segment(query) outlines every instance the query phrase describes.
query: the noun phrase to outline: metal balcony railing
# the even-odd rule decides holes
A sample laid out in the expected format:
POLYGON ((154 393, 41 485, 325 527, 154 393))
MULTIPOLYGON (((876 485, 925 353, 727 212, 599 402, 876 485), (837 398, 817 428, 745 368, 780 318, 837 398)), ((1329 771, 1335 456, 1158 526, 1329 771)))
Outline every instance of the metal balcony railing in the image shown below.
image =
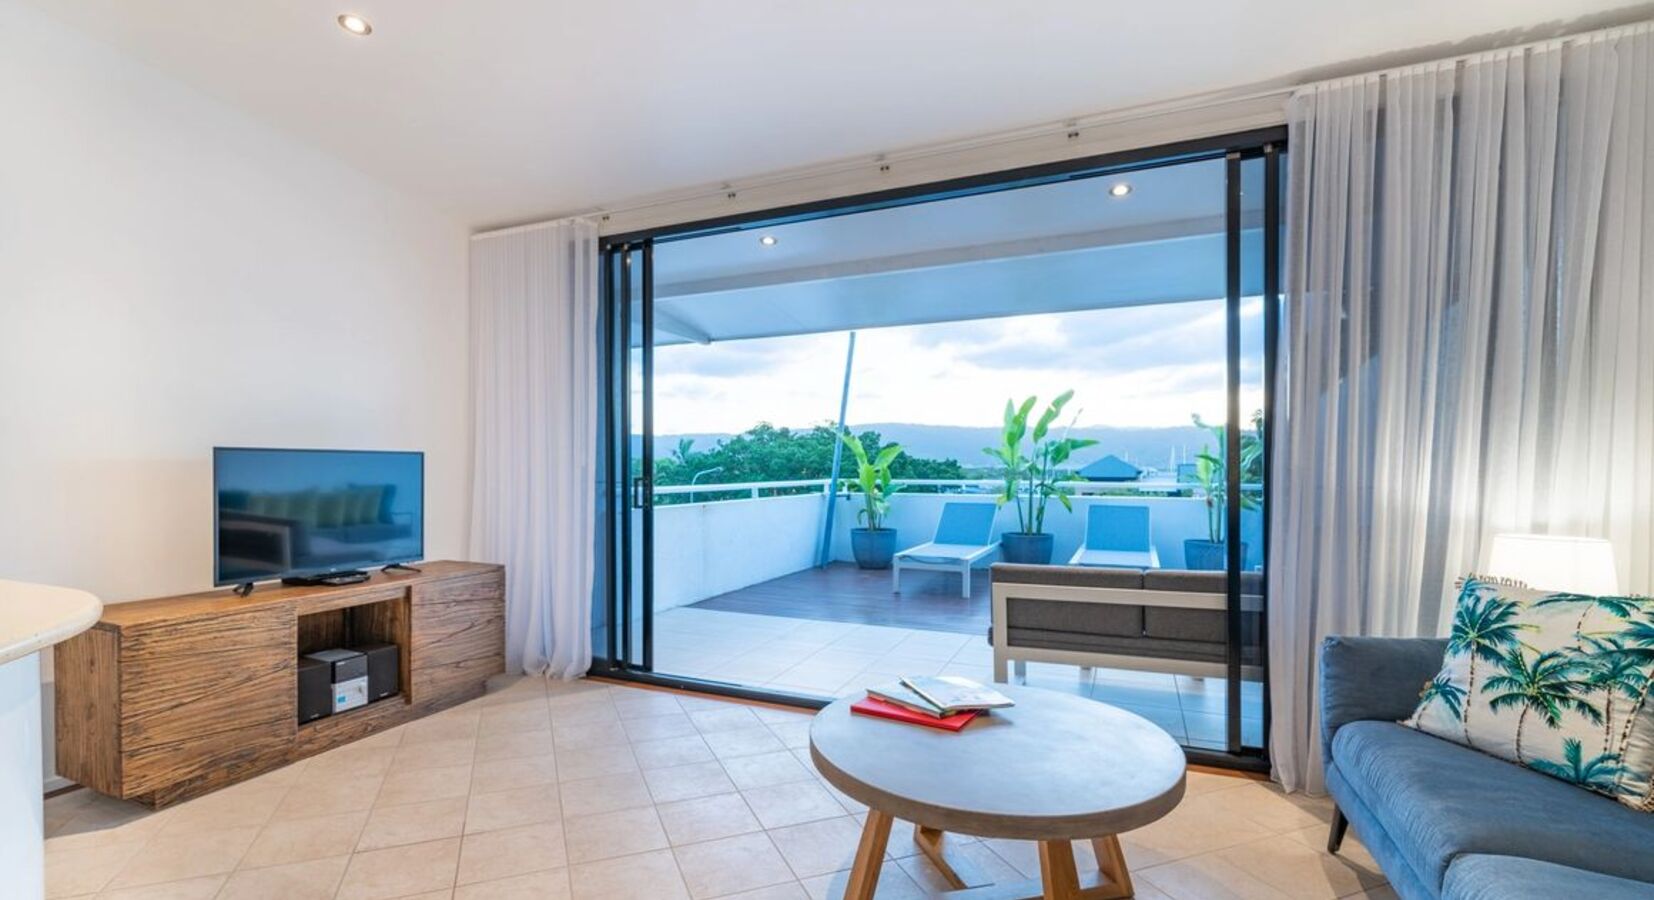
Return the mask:
MULTIPOLYGON (((748 482, 708 483, 692 485, 657 485, 654 490, 656 497, 688 495, 690 502, 698 495, 723 495, 722 500, 761 499, 765 492, 813 493, 826 491, 831 479, 780 480, 748 482)), ((1195 497, 1203 497, 1195 484, 1167 481, 1111 482, 1070 481, 1060 484, 1076 495, 1174 496, 1186 494, 1195 497)), ((924 493, 956 493, 997 494, 1003 483, 1002 479, 894 479, 892 483, 903 488, 932 488, 924 493)), ((1262 484, 1242 484, 1242 490, 1247 493, 1262 493, 1262 484)), ((839 494, 848 493, 849 479, 841 479, 839 494)))

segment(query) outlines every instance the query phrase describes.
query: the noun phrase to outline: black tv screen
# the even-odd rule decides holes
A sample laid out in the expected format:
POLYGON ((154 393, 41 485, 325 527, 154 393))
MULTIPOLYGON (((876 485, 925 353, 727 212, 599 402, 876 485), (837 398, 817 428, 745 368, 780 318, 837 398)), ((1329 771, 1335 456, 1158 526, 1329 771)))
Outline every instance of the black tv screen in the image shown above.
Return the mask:
POLYGON ((423 452, 238 448, 214 448, 215 544, 215 584, 222 585, 293 576, 307 576, 417 560, 423 558, 423 452))

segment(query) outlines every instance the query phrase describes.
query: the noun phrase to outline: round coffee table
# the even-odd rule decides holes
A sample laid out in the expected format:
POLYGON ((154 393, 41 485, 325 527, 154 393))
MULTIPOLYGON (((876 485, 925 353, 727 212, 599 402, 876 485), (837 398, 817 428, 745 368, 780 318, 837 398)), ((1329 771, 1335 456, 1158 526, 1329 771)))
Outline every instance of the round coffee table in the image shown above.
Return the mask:
MULTIPOLYGON (((849 706, 859 698, 840 699, 817 714, 810 729, 811 758, 828 782, 870 808, 844 897, 865 900, 872 899, 894 818, 915 822, 915 842, 957 890, 983 884, 943 843, 946 833, 1038 841, 1042 880, 1027 887, 1035 897, 1098 900, 1129 897, 1134 893, 1117 835, 1160 819, 1179 803, 1185 790, 1185 753, 1166 732, 1138 715, 1092 700, 1046 690, 995 684, 1017 704, 979 717, 957 733, 852 713, 849 706), (1073 855, 1072 840, 1092 840, 1100 870, 1081 879, 1073 855)), ((989 892, 1003 896, 1002 886, 989 892)))

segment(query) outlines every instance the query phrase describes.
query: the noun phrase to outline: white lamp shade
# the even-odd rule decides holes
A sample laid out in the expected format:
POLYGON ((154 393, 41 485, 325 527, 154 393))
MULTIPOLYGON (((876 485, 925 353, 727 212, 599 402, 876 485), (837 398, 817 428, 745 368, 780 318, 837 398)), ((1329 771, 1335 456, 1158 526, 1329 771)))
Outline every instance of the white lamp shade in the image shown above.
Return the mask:
POLYGON ((1597 538, 1526 534, 1499 534, 1494 538, 1486 569, 1488 576, 1513 579, 1539 590, 1564 591, 1597 596, 1619 594, 1619 587, 1612 542, 1597 538))

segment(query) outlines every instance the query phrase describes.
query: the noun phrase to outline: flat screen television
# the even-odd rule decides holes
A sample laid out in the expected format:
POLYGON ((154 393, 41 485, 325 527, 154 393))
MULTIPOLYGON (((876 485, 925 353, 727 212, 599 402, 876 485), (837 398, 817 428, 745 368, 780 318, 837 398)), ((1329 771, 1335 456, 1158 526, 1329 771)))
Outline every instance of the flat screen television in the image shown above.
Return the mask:
POLYGON ((270 579, 304 580, 422 559, 424 458, 422 452, 248 448, 220 447, 213 450, 215 562, 215 585, 244 584, 270 579))

